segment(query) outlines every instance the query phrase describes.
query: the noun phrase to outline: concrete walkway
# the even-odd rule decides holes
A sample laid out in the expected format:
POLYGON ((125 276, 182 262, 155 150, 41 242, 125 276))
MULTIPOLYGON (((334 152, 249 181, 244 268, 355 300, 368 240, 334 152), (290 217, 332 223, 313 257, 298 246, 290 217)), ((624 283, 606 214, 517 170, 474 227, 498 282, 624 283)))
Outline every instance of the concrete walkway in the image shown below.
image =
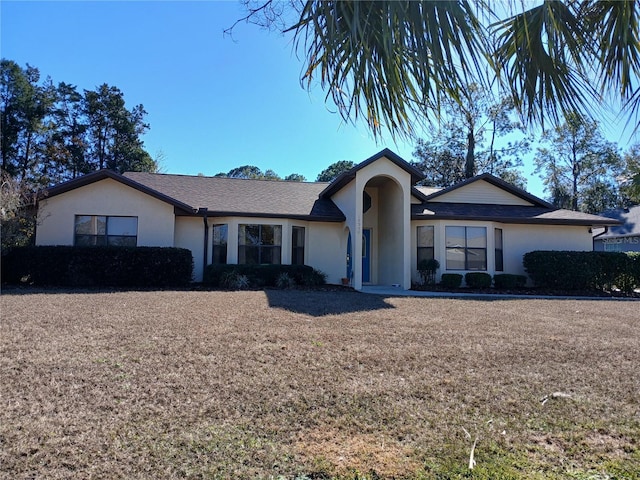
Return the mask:
POLYGON ((607 300, 630 301, 637 301, 640 300, 636 298, 616 297, 601 297, 579 296, 559 296, 537 295, 499 294, 466 293, 460 292, 419 291, 415 290, 404 290, 400 287, 396 287, 380 285, 365 285, 360 292, 365 293, 386 296, 400 296, 421 297, 444 298, 473 298, 486 300, 495 299, 544 299, 567 300, 607 300))

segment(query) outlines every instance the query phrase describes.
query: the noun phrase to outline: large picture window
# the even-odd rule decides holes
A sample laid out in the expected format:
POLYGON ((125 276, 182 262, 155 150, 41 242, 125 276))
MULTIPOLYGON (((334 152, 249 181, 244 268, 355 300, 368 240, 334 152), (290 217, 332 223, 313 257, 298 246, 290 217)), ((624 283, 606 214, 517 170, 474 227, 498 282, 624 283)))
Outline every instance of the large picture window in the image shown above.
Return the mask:
POLYGON ((228 229, 228 224, 213 224, 212 255, 212 264, 227 264, 227 251, 228 229))
POLYGON ((282 229, 282 225, 240 224, 238 234, 238 264, 281 264, 282 229))
POLYGON ((292 229, 292 240, 291 265, 304 265, 304 255, 305 233, 305 227, 293 226, 292 229))
POLYGON ((419 265, 422 260, 430 260, 434 258, 434 226, 419 226, 417 229, 417 264, 419 265))
POLYGON ((109 216, 87 215, 76 215, 75 220, 74 245, 79 246, 104 246, 108 245, 117 246, 137 246, 137 228, 138 218, 131 216, 109 216))
POLYGON ((446 239, 446 266, 447 270, 476 270, 483 271, 487 269, 487 250, 486 227, 447 226, 445 231, 446 239))

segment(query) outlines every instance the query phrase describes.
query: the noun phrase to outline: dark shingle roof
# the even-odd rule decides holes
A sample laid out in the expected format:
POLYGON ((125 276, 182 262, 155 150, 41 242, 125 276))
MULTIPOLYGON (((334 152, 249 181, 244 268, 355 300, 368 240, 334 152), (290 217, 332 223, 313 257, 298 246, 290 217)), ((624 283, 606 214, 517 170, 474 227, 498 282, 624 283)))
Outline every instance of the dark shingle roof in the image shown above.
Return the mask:
POLYGON ((622 225, 612 227, 605 233, 597 236, 600 238, 630 236, 635 236, 640 235, 640 204, 632 207, 624 209, 616 209, 607 211, 601 214, 607 217, 614 218, 622 222, 622 225))
POLYGON ((173 199, 190 206, 194 209, 207 208, 212 216, 240 215, 245 216, 269 216, 281 218, 297 218, 310 220, 343 221, 345 216, 330 199, 319 199, 319 193, 327 187, 327 183, 293 182, 238 179, 219 177, 212 177, 126 172, 125 177, 173 199))
POLYGON ((341 174, 329 184, 325 184, 326 188, 320 193, 321 197, 326 198, 330 197, 349 183, 356 177, 356 172, 383 157, 385 157, 410 174, 412 179, 412 184, 416 183, 424 178, 424 174, 415 167, 406 161, 389 149, 386 148, 358 164, 348 171, 341 174))
POLYGON ((506 223, 527 224, 576 225, 595 226, 618 225, 619 221, 608 218, 574 211, 537 206, 450 203, 438 202, 425 203, 412 205, 412 219, 434 219, 494 221, 506 223))

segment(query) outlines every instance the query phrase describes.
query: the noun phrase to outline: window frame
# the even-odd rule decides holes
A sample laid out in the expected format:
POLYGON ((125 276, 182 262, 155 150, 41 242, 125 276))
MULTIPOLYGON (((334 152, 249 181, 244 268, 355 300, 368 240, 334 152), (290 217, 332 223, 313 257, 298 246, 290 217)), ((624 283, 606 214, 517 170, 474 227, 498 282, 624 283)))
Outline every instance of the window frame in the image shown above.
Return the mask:
POLYGON ((306 234, 306 230, 304 226, 292 225, 291 244, 291 265, 305 265, 305 250, 306 234), (301 232, 302 237, 301 244, 298 244, 298 238, 295 232, 301 232), (301 262, 299 261, 301 258, 301 262))
POLYGON ((227 264, 228 252, 228 237, 229 229, 227 223, 212 224, 212 255, 211 260, 212 264, 227 264), (220 234, 216 235, 219 230, 220 234))
MULTIPOLYGON (((74 237, 73 246, 112 246, 137 247, 138 231, 138 216, 122 215, 106 215, 84 214, 76 214, 74 217, 74 237), (128 219, 135 220, 135 234, 109 234, 111 219, 128 219), (79 220, 84 217, 92 218, 91 222, 97 231, 96 233, 78 233, 79 220), (104 227, 104 233, 100 232, 99 220, 103 217, 104 227), (79 238, 89 239, 89 242, 79 242, 79 238), (117 242, 116 239, 126 240, 124 243, 117 242), (133 239, 132 245, 129 241, 125 239, 133 239)), ((115 228, 113 225, 111 228, 115 228)))
POLYGON ((435 225, 419 225, 416 229, 416 268, 422 260, 427 260, 435 258, 435 225), (431 246, 427 245, 421 245, 421 235, 420 233, 421 229, 431 229, 431 246))
POLYGON ((502 228, 494 228, 494 263, 495 271, 504 272, 504 233, 502 228))
POLYGON ((282 225, 276 224, 238 224, 238 264, 254 264, 258 265, 267 264, 282 264, 282 225), (266 236, 268 239, 269 233, 264 231, 268 228, 274 229, 271 234, 274 244, 263 243, 266 236), (255 234, 251 237, 247 237, 247 229, 255 230, 257 227, 257 235, 255 234), (246 243, 247 238, 253 238, 256 243, 246 243), (252 258, 255 256, 257 261, 246 262, 248 257, 252 258), (255 251, 256 254, 246 255, 255 251), (277 262, 272 261, 277 256, 277 262), (244 238, 240 237, 244 231, 244 238), (270 262, 265 262, 266 259, 270 259, 270 262), (280 243, 275 243, 278 238, 280 243))
MULTIPOLYGON (((450 225, 445 227, 445 248, 446 270, 453 271, 487 271, 488 267, 487 250, 487 227, 482 226, 450 225), (449 246, 449 240, 453 235, 449 236, 449 231, 454 228, 459 229, 464 229, 464 245, 449 246), (456 250, 461 250, 464 262, 463 268, 457 268, 450 266, 453 259, 449 255, 456 250), (482 238, 469 235, 471 229, 478 229, 484 230, 484 247, 471 245, 475 239, 482 238), (482 268, 471 267, 470 255, 475 252, 482 252, 484 256, 482 268)), ((459 236, 460 240, 463 237, 459 236)))

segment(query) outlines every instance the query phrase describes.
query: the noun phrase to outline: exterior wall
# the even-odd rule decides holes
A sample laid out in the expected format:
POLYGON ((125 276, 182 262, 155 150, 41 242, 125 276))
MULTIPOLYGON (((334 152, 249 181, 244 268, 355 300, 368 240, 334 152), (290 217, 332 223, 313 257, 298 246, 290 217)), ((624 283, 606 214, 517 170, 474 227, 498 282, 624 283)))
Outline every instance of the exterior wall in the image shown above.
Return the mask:
POLYGON ((378 259, 379 268, 378 283, 386 285, 402 284, 404 271, 403 258, 404 236, 397 233, 404 231, 403 212, 403 200, 401 188, 393 182, 388 182, 388 185, 381 189, 379 213, 380 221, 378 259))
POLYGON ((193 217, 177 216, 175 222, 175 245, 176 247, 189 249, 192 253, 194 265, 193 278, 196 281, 202 281, 203 269, 204 241, 204 222, 202 217, 193 217))
POLYGON ((174 207, 157 199, 111 179, 105 179, 40 201, 36 234, 36 245, 73 245, 74 241, 75 215, 138 216, 137 246, 159 246, 163 247, 174 246, 174 207))
MULTIPOLYGON (((305 228, 305 264, 310 266, 327 274, 327 282, 338 284, 345 275, 346 271, 346 238, 345 227, 344 223, 324 222, 310 222, 288 219, 244 217, 208 217, 209 230, 207 264, 211 262, 212 254, 212 225, 217 224, 228 224, 227 253, 227 264, 238 264, 238 233, 240 224, 280 225, 282 229, 281 264, 291 264, 291 247, 292 226, 300 226, 305 228)), ((194 277, 196 281, 201 281, 204 267, 204 223, 202 217, 178 217, 176 224, 176 243, 184 248, 188 248, 192 251, 194 258, 194 277)))
POLYGON ((342 278, 346 276, 346 264, 347 242, 348 231, 344 223, 320 222, 309 222, 306 232, 306 241, 305 250, 306 264, 326 274, 327 274, 327 283, 334 284, 340 284, 342 278))
MULTIPOLYGON (((379 205, 385 204, 384 218, 379 216, 379 230, 390 228, 389 219, 393 219, 393 232, 396 249, 394 255, 386 255, 383 244, 391 239, 386 231, 384 235, 374 233, 378 245, 377 250, 372 247, 372 265, 377 265, 377 270, 373 269, 379 276, 382 272, 383 277, 372 277, 372 281, 379 283, 397 277, 396 268, 401 268, 402 272, 397 280, 390 282, 400 284, 403 289, 409 289, 411 285, 410 248, 411 177, 409 173, 384 157, 364 167, 356 172, 355 187, 355 211, 353 211, 354 220, 350 219, 346 212, 344 212, 352 232, 354 277, 353 286, 358 290, 362 288, 362 264, 361 260, 363 219, 362 208, 362 194, 370 180, 378 177, 392 183, 382 185, 379 189, 379 205), (393 191, 394 200, 390 201, 389 191, 393 191), (355 228, 351 228, 351 223, 355 223, 355 228), (382 198, 384 190, 384 201, 382 198), (394 263, 400 267, 393 266, 394 263)), ((343 207, 336 202, 338 206, 343 207)))
POLYGON ((588 226, 556 226, 534 225, 503 225, 504 273, 526 274, 522 265, 523 255, 528 252, 538 250, 557 250, 588 251, 592 250, 592 243, 591 234, 588 226))
POLYGON ((531 203, 514 195, 483 180, 480 180, 469 184, 435 198, 434 201, 441 202, 464 203, 472 203, 506 205, 518 205, 529 206, 531 203))
POLYGON ((446 263, 446 253, 445 226, 460 226, 483 227, 487 228, 487 268, 485 272, 491 275, 498 273, 505 273, 526 275, 522 262, 524 253, 536 250, 560 250, 587 251, 592 250, 591 235, 587 226, 561 226, 505 224, 494 222, 448 221, 414 221, 411 225, 411 259, 412 279, 417 282, 419 278, 417 271, 417 227, 423 225, 434 225, 434 255, 441 265, 437 273, 437 282, 443 273, 458 273, 464 275, 468 271, 460 270, 447 270, 446 263), (495 272, 495 253, 494 228, 501 228, 503 232, 503 271, 495 272))

